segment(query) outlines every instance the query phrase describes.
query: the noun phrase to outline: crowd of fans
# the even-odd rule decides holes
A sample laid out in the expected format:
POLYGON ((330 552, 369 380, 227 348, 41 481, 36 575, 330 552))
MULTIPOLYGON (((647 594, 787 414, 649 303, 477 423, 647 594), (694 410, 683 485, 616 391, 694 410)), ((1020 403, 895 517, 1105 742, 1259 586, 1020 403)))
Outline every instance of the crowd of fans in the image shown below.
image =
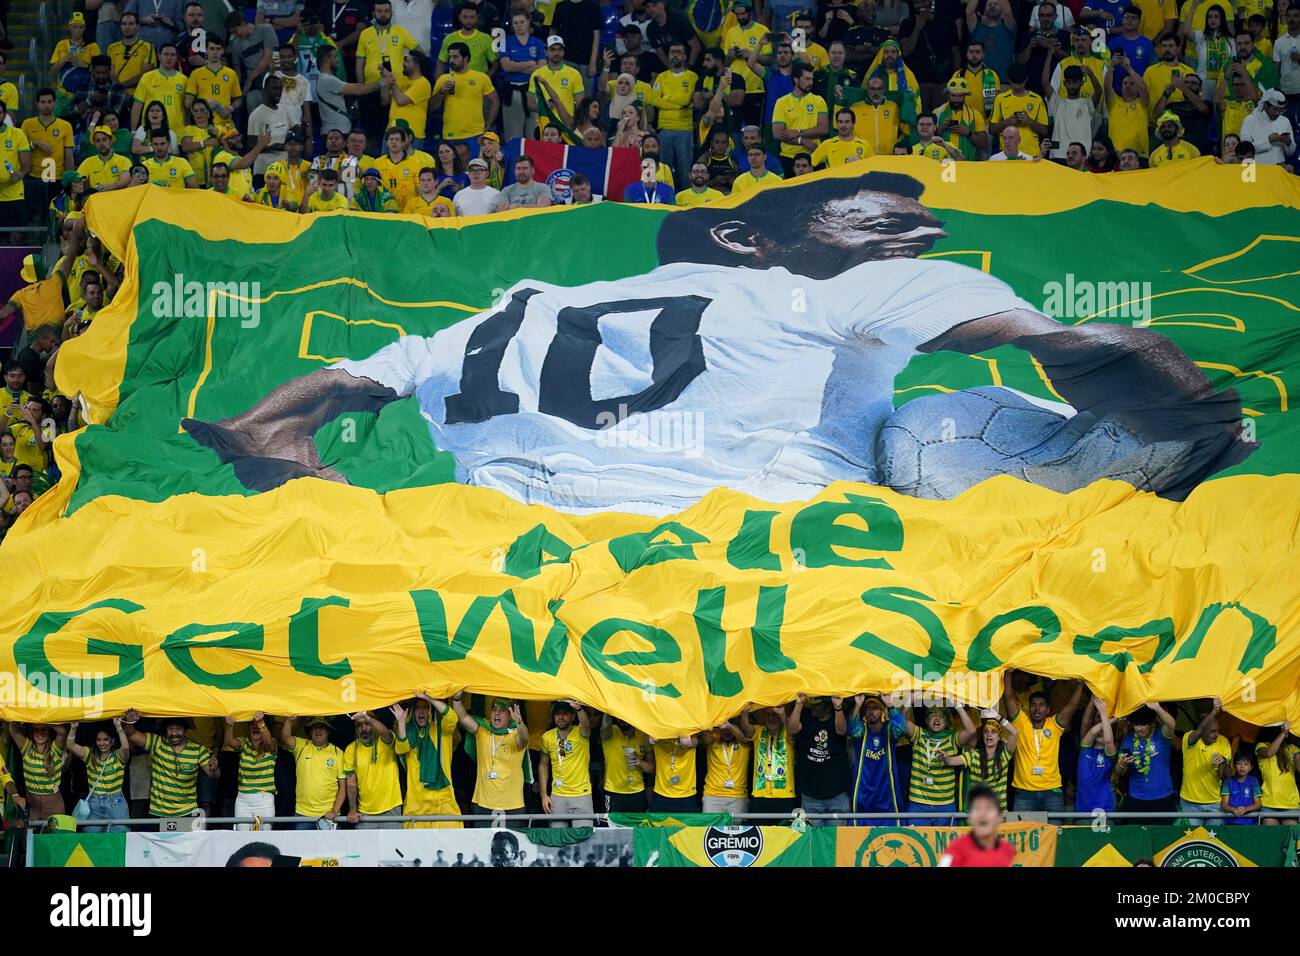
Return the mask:
POLYGON ((766 824, 805 814, 810 825, 947 825, 961 813, 972 790, 990 790, 1004 811, 1073 811, 1086 814, 1147 813, 1126 823, 1295 824, 1300 821, 1300 748, 1287 723, 1260 728, 1228 716, 1216 701, 1165 706, 1152 702, 1120 720, 1077 681, 1044 682, 1025 672, 1009 672, 999 708, 976 711, 950 703, 918 705, 901 694, 804 697, 776 707, 746 708, 709 731, 655 739, 621 719, 570 700, 524 702, 463 694, 440 700, 422 694, 382 712, 306 718, 143 718, 134 711, 97 725, 8 725, 16 782, 0 763, 0 783, 30 823, 43 820, 81 801, 82 826, 101 829, 129 816, 182 817, 196 812, 244 818, 296 817, 298 828, 463 826, 459 821, 406 822, 384 819, 395 816, 477 816, 558 815, 554 826, 591 825, 599 812, 769 814, 766 824))

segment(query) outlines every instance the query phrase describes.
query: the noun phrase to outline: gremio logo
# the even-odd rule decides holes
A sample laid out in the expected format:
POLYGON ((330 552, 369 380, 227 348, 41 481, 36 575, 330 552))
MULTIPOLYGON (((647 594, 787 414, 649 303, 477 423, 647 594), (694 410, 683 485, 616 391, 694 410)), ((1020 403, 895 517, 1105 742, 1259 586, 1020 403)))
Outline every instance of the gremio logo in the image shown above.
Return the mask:
POLYGON ((756 864, 763 847, 763 837, 759 826, 712 826, 707 828, 703 836, 705 856, 717 867, 746 867, 756 864))
POLYGON ((1160 864, 1161 867, 1200 867, 1237 868, 1239 864, 1232 854, 1216 843, 1206 840, 1188 840, 1177 844, 1166 854, 1160 864))

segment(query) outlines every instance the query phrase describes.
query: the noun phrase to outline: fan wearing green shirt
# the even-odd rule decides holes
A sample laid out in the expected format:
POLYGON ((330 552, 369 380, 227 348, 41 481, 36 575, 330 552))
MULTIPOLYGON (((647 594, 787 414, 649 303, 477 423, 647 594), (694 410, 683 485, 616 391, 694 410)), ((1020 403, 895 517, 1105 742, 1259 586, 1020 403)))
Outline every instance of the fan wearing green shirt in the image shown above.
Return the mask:
POLYGON ((957 769, 946 761, 950 758, 959 757, 975 736, 975 726, 963 706, 954 707, 964 729, 953 732, 947 710, 941 706, 926 706, 923 727, 913 723, 911 708, 904 708, 904 737, 912 742, 913 751, 908 796, 910 813, 928 815, 913 817, 910 826, 947 825, 944 820, 930 815, 947 812, 957 813, 957 769))

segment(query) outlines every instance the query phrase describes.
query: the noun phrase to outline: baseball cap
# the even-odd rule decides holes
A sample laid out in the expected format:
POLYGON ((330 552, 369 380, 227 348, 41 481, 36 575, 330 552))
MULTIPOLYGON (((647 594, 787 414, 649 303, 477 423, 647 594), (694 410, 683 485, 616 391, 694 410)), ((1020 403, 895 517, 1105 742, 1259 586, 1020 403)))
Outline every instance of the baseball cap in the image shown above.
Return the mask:
POLYGON ((86 178, 75 170, 71 169, 64 172, 61 178, 61 185, 66 187, 78 181, 86 178))
POLYGON ((970 93, 969 85, 965 79, 961 77, 954 77, 949 82, 946 87, 947 92, 958 92, 964 94, 970 93))
POLYGON ((106 125, 98 125, 92 131, 92 137, 97 134, 103 133, 111 138, 115 135, 112 129, 106 125))
POLYGON ((509 710, 513 707, 515 702, 509 698, 499 697, 494 697, 489 703, 489 710, 501 709, 505 710, 509 710))
POLYGON ((548 37, 546 42, 547 48, 556 45, 565 46, 564 40, 560 35, 553 34, 548 37))
POLYGON ((230 124, 220 124, 215 127, 215 135, 219 140, 223 140, 234 134, 238 133, 236 127, 230 124))
POLYGON ((558 700, 553 703, 552 708, 553 713, 565 712, 572 713, 576 712, 573 706, 568 700, 558 700))
POLYGON ((304 141, 302 134, 296 131, 290 131, 285 138, 285 142, 295 142, 302 144, 304 141))
POLYGON ((1075 26, 1071 32, 1075 36, 1087 36, 1091 37, 1092 34, 1090 28, 1080 24, 1075 26))
POLYGON ((80 12, 72 12, 68 21, 68 25, 80 24, 84 25, 86 21, 84 15, 80 12))
POLYGON ((479 138, 480 141, 487 140, 500 144, 500 138, 494 131, 486 131, 479 138))
POLYGON ((486 170, 490 168, 487 162, 480 158, 475 158, 470 160, 466 167, 467 169, 480 168, 486 170))
POLYGON ((1271 89, 1264 92, 1261 98, 1261 103, 1278 107, 1283 107, 1287 104, 1286 95, 1277 89, 1271 89))
MULTIPOLYGON (((322 726, 332 731, 332 725, 330 721, 324 717, 320 716, 314 716, 306 719, 302 725, 302 729, 309 729, 315 726, 322 726)), ((272 166, 281 165, 277 163, 273 163, 272 166)), ((271 170, 268 168, 268 172, 271 170)))
POLYGON ((284 178, 287 172, 286 166, 283 162, 277 161, 270 164, 265 170, 264 175, 274 175, 280 178, 284 178))
POLYGON ((372 167, 365 170, 362 174, 362 178, 366 178, 371 177, 382 180, 382 176, 379 170, 372 167))

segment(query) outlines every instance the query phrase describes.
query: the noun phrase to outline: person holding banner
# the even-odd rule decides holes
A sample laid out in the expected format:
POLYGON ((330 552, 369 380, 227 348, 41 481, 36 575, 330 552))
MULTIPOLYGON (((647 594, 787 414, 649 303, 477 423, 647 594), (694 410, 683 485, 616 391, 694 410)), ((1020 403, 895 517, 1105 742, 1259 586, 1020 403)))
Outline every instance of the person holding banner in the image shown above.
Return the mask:
POLYGON ((955 707, 964 729, 954 733, 946 708, 939 706, 927 706, 925 710, 924 727, 913 723, 910 708, 903 708, 905 738, 911 741, 913 750, 908 791, 909 812, 927 815, 912 818, 911 826, 950 825, 930 814, 957 811, 957 792, 956 765, 951 760, 961 760, 961 752, 975 736, 975 727, 963 706, 955 707))
MULTIPOLYGON (((590 759, 590 717, 583 705, 575 701, 557 700, 552 706, 554 726, 542 735, 541 754, 539 765, 539 789, 542 808, 545 813, 569 814, 593 811, 590 759), (549 791, 553 779, 553 793, 549 791)), ((551 827, 591 827, 595 822, 590 819, 566 820, 551 822, 551 827)))
POLYGON ((743 814, 748 809, 750 742, 736 724, 728 720, 709 732, 706 754, 706 774, 703 789, 702 811, 706 813, 720 813, 743 814))
POLYGON ((1111 779, 1118 752, 1112 724, 1118 719, 1109 716, 1103 699, 1095 696, 1086 708, 1082 723, 1083 732, 1078 760, 1075 800, 1075 812, 1113 812, 1115 808, 1114 792, 1111 779), (1095 712, 1096 721, 1090 725, 1090 719, 1095 712))
POLYGON ((968 823, 971 828, 969 832, 950 843, 941 857, 938 865, 942 867, 1012 867, 1017 851, 1011 843, 1000 836, 999 830, 1004 818, 996 793, 986 787, 976 785, 969 793, 968 823))
MULTIPOLYGON (((898 812, 902 805, 900 764, 896 748, 904 732, 904 721, 901 712, 888 706, 882 696, 858 694, 855 698, 854 707, 849 724, 849 735, 853 750, 853 785, 851 793, 851 808, 854 813, 898 812)), ((898 820, 855 821, 854 825, 898 825, 898 820)))
POLYGON ((149 815, 157 817, 178 817, 192 815, 197 811, 197 783, 200 770, 214 781, 219 776, 218 761, 207 746, 187 738, 186 732, 193 726, 189 719, 181 717, 167 717, 162 720, 162 734, 144 733, 135 729, 141 714, 131 707, 121 716, 130 745, 142 747, 151 758, 150 768, 149 815))
POLYGON ((1194 730, 1183 736, 1182 743, 1182 780, 1179 793, 1181 810, 1190 826, 1201 826, 1204 822, 1196 813, 1215 813, 1219 808, 1220 788, 1231 772, 1232 746, 1229 740, 1221 734, 1218 717, 1222 710, 1222 700, 1215 698, 1209 711, 1194 730))
MULTIPOLYGON (((794 735, 790 727, 791 720, 784 704, 759 709, 752 715, 759 721, 756 728, 750 719, 750 712, 746 710, 739 715, 739 725, 743 735, 752 742, 753 750, 750 809, 754 813, 792 813, 798 805, 798 792, 796 788, 796 776, 794 735)), ((765 820, 761 825, 779 825, 781 821, 765 820)))
MULTIPOLYGON (((1170 811, 1174 809, 1175 793, 1172 781, 1171 760, 1175 730, 1175 719, 1157 703, 1150 702, 1129 716, 1132 730, 1122 743, 1118 766, 1118 774, 1126 779, 1124 810, 1139 812, 1170 811), (1160 732, 1156 732, 1157 717, 1160 724, 1160 732)), ((1135 820, 1143 825, 1157 825, 1166 821, 1156 819, 1135 820)))
MULTIPOLYGON (((963 747, 959 756, 945 758, 946 766, 965 769, 963 803, 969 807, 969 790, 976 785, 988 787, 997 795, 1001 809, 1005 812, 1007 805, 1007 788, 1017 742, 1018 734, 1011 722, 999 716, 993 709, 981 710, 982 721, 974 745, 963 747)), ((959 714, 965 711, 959 707, 959 714)))
MULTIPOLYGON (((806 813, 847 813, 850 808, 848 786, 850 777, 846 744, 848 725, 842 697, 806 697, 801 693, 790 714, 789 728, 795 739, 797 755, 797 772, 801 794, 801 806, 806 813)), ((811 821, 813 826, 843 826, 843 821, 811 821)))
POLYGON ((679 813, 699 813, 700 805, 696 795, 697 777, 695 749, 699 740, 693 735, 682 735, 671 739, 646 738, 653 747, 652 755, 654 784, 649 806, 650 812, 679 813))
MULTIPOLYGON (((461 727, 468 736, 466 748, 476 760, 477 778, 471 805, 471 813, 486 816, 525 814, 524 785, 531 780, 531 765, 527 758, 529 735, 520 706, 516 701, 498 697, 490 700, 488 719, 473 717, 465 710, 461 693, 452 698, 452 705, 461 727)), ((481 826, 491 825, 485 821, 481 826)))
POLYGON ((281 726, 280 743, 282 748, 292 753, 295 765, 296 779, 295 815, 306 818, 303 822, 295 825, 293 829, 306 830, 321 828, 321 820, 330 825, 340 815, 346 796, 346 775, 343 768, 343 752, 330 742, 331 724, 325 717, 310 717, 303 724, 311 739, 293 736, 294 717, 287 717, 281 726))
POLYGON ((604 786, 606 811, 611 813, 622 812, 643 813, 646 809, 646 800, 644 774, 654 772, 654 765, 649 756, 651 748, 646 735, 624 720, 605 713, 602 717, 600 734, 605 770, 604 786))
POLYGON ((363 711, 352 715, 357 738, 344 749, 343 768, 350 807, 347 819, 359 829, 400 829, 402 825, 377 819, 359 820, 362 815, 370 818, 401 815, 403 809, 393 732, 369 712, 363 711))
MULTIPOLYGON (((234 816, 239 817, 271 817, 275 815, 275 767, 277 756, 276 742, 263 713, 258 710, 249 725, 248 736, 236 736, 234 715, 226 717, 223 748, 238 753, 239 768, 237 794, 234 805, 234 816)), ((236 830, 252 830, 252 824, 236 824, 236 830)), ((270 830, 272 825, 260 822, 259 829, 270 830)))
MULTIPOLYGON (((406 793, 402 814, 409 816, 439 815, 459 816, 461 812, 452 784, 451 764, 459 722, 455 711, 443 700, 417 694, 410 711, 399 703, 390 708, 395 718, 395 753, 404 760, 406 772, 406 793)), ((463 828, 463 822, 453 821, 406 822, 403 828, 463 828)))
POLYGON ((1007 715, 1017 732, 1016 758, 1012 784, 1012 808, 1019 811, 1062 811, 1066 809, 1063 795, 1059 759, 1061 739, 1068 729, 1082 701, 1084 689, 1082 682, 1077 682, 1067 705, 1056 715, 1052 714, 1047 694, 1039 690, 1030 695, 1027 708, 1021 708, 1014 685, 1012 673, 1009 669, 1004 675, 1003 703, 1007 715))

